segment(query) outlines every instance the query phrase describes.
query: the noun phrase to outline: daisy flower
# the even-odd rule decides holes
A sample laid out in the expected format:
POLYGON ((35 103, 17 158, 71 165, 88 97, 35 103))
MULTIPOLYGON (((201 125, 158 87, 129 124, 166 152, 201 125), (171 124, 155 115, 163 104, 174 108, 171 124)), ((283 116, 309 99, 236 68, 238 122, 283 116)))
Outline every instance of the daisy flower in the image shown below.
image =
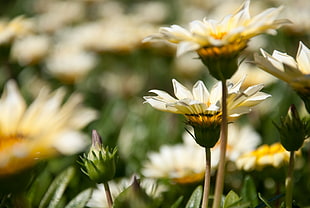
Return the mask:
MULTIPOLYGON (((105 193, 105 189, 103 184, 97 184, 96 188, 93 192, 91 197, 87 204, 87 207, 98 208, 109 208, 105 193)), ((157 183, 156 180, 152 179, 140 179, 140 184, 141 188, 145 190, 146 193, 150 196, 155 197, 159 197, 162 192, 166 190, 166 187, 157 183)), ((133 183, 133 179, 125 178, 120 179, 122 180, 114 180, 109 182, 109 186, 112 197, 114 199, 122 192, 127 188, 133 183)))
MULTIPOLYGON (((163 111, 179 114, 183 114, 189 122, 203 125, 221 121, 221 91, 221 82, 216 83, 210 91, 210 93, 202 81, 197 81, 194 85, 191 91, 176 80, 174 78, 172 81, 174 92, 176 98, 161 90, 150 90, 149 92, 157 94, 154 96, 144 96, 145 102, 149 104, 156 109, 163 111)), ((252 106, 256 105, 270 96, 270 95, 259 91, 263 88, 262 84, 251 86, 243 90, 241 88, 244 78, 234 84, 228 81, 227 84, 228 91, 227 104, 229 121, 231 121, 243 114, 250 112, 252 106)))
POLYGON ((221 21, 211 19, 195 20, 189 24, 189 30, 186 29, 178 25, 173 25, 170 27, 161 27, 158 34, 151 35, 144 39, 144 42, 156 40, 163 40, 177 45, 177 54, 178 56, 190 51, 197 51, 200 56, 208 56, 229 55, 237 53, 245 48, 249 40, 253 37, 265 32, 274 34, 276 29, 289 21, 277 18, 282 8, 270 8, 252 17, 251 16, 249 11, 250 1, 248 0, 233 14, 225 16, 221 21))
MULTIPOLYGON (((183 134, 183 143, 174 145, 163 145, 158 152, 152 152, 148 154, 148 161, 145 162, 141 173, 146 177, 151 178, 159 178, 168 179, 176 183, 185 184, 198 182, 203 180, 205 172, 205 150, 194 142, 194 138, 187 132, 183 134)), ((235 124, 230 124, 229 127, 230 136, 228 140, 227 159, 235 162, 238 157, 243 154, 251 151, 255 149, 260 141, 259 135, 249 126, 244 126, 242 127, 235 124)), ((211 171, 214 172, 217 168, 219 160, 220 145, 217 145, 213 148, 211 148, 211 171)))
POLYGON ((256 170, 262 170, 264 167, 271 166, 278 168, 282 166, 284 164, 288 163, 289 159, 290 153, 284 149, 284 148, 279 142, 271 145, 264 144, 257 149, 251 152, 243 154, 237 159, 236 164, 239 169, 242 169, 247 171, 256 170))
POLYGON ((304 101, 309 112, 310 109, 309 99, 310 91, 310 77, 309 79, 310 71, 310 49, 300 42, 296 57, 296 59, 285 53, 281 52, 275 50, 271 55, 266 52, 262 49, 261 50, 262 56, 256 55, 254 56, 256 65, 265 71, 286 82, 297 92, 304 101))
POLYGON ((96 118, 96 113, 92 110, 86 108, 81 105, 82 98, 76 94, 72 95, 64 104, 64 98, 65 94, 62 88, 51 94, 43 88, 38 96, 28 107, 25 101, 21 95, 14 81, 9 81, 6 85, 0 101, 0 108, 1 112, 0 119, 0 176, 13 174, 30 167, 34 165, 39 161, 43 159, 47 159, 60 154, 70 155, 78 152, 85 148, 88 143, 85 136, 80 131, 81 129, 96 118))

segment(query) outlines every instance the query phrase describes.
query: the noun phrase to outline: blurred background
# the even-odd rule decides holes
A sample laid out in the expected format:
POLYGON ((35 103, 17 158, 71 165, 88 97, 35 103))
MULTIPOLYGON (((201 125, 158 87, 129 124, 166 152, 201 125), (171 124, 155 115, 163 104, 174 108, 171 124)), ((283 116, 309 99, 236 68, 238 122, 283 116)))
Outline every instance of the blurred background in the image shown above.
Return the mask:
MULTIPOLYGON (((118 157, 116 178, 127 177, 133 174, 140 174, 144 162, 150 152, 159 150, 162 145, 171 145, 181 143, 185 125, 183 117, 158 111, 143 103, 143 96, 149 95, 148 91, 152 89, 164 90, 173 94, 171 79, 173 78, 190 87, 198 80, 203 80, 209 90, 216 81, 208 75, 208 71, 194 53, 176 57, 174 46, 162 43, 141 43, 144 38, 158 31, 159 27, 177 24, 187 28, 189 22, 196 19, 208 18, 219 19, 237 10, 244 1, 238 0, 165 0, 160 1, 136 0, 1 0, 0 14, 0 92, 8 79, 16 80, 23 95, 30 104, 43 86, 53 90, 65 86, 68 96, 75 91, 83 95, 85 105, 99 111, 99 118, 83 129, 91 141, 91 130, 96 129, 102 137, 104 144, 113 147, 118 146, 118 157), (2 32, 10 23, 14 34, 2 32)), ((295 57, 299 41, 310 47, 310 1, 300 0, 252 0, 250 9, 253 16, 267 8, 285 5, 281 16, 290 20, 292 24, 281 28, 276 36, 262 35, 254 38, 242 55, 243 59, 239 70, 232 79, 238 80, 242 75, 247 74, 245 86, 261 83, 265 84, 263 91, 269 93, 272 97, 253 109, 251 113, 243 117, 238 121, 241 125, 250 124, 261 137, 261 143, 270 144, 279 141, 279 135, 272 122, 278 122, 280 117, 286 114, 288 108, 292 103, 297 106, 302 115, 307 115, 303 104, 296 94, 289 86, 251 64, 254 53, 259 53, 260 47, 271 54, 274 49, 285 52, 295 57)), ((284 177, 282 168, 263 171, 254 171, 250 173, 232 171, 227 177, 227 190, 238 188, 245 174, 249 174, 254 177, 260 191, 271 196, 277 191, 279 181, 284 177)), ((60 157, 42 163, 38 169, 38 180, 42 190, 46 189, 51 180, 63 169, 69 165, 80 166, 75 162, 80 159, 78 154, 68 157, 60 157)), ((296 199, 304 205, 310 205, 310 199, 303 194, 310 192, 310 164, 307 160, 309 148, 303 148, 304 159, 296 166, 301 170, 296 173, 296 199)), ((71 183, 68 192, 68 198, 93 184, 81 172, 71 183)), ((175 192, 167 195, 167 199, 177 199, 173 195, 191 193, 198 183, 186 185, 176 185, 175 192)), ((32 204, 38 203, 34 196, 32 204)))

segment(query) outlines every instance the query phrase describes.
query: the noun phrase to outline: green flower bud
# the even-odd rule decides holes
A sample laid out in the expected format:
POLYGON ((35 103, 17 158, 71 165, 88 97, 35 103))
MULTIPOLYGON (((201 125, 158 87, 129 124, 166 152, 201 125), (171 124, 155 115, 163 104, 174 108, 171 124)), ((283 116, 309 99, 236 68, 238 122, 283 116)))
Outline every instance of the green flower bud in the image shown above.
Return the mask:
POLYGON ((216 113, 214 114, 193 115, 192 115, 190 119, 188 116, 188 119, 187 124, 192 126, 194 130, 194 135, 193 135, 188 131, 192 136, 195 139, 196 143, 203 147, 208 148, 212 148, 217 142, 219 140, 221 127, 221 115, 220 113, 216 113))
POLYGON ((108 148, 103 148, 100 135, 98 134, 96 130, 92 130, 92 144, 88 154, 84 154, 81 158, 83 163, 82 164, 83 168, 82 170, 85 174, 89 176, 89 178, 97 183, 104 183, 110 180, 114 177, 116 169, 115 164, 115 156, 117 151, 115 147, 111 153, 108 148))
POLYGON ((230 79, 237 70, 238 68, 238 59, 240 52, 241 51, 246 47, 246 43, 244 44, 238 45, 237 47, 233 46, 213 47, 205 48, 201 48, 198 52, 199 56, 201 60, 208 69, 210 74, 215 78, 222 81, 228 79, 230 79))
POLYGON ((307 137, 309 125, 305 122, 300 119, 299 115, 295 106, 291 105, 286 116, 282 118, 281 117, 281 122, 279 125, 275 124, 280 134, 280 138, 282 146, 288 151, 296 151, 302 147, 304 141, 307 137))
POLYGON ((295 92, 296 90, 299 96, 303 101, 305 105, 307 112, 310 113, 310 93, 308 88, 308 90, 304 90, 304 92, 297 91, 295 88, 295 92))

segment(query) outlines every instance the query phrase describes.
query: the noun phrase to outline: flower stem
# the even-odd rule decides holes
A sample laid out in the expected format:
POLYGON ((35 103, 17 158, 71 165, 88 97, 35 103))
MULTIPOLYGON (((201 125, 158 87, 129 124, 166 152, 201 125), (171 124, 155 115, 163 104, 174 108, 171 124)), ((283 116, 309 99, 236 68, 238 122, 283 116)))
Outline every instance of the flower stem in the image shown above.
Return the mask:
POLYGON ((210 148, 205 147, 206 159, 206 166, 205 173, 204 186, 203 199, 202 204, 202 208, 207 208, 208 206, 208 201, 210 189, 210 185, 211 169, 211 155, 210 148))
POLYGON ((285 200, 286 208, 292 208, 292 203, 293 185, 293 180, 294 162, 294 157, 295 151, 290 151, 290 157, 289 162, 288 171, 286 179, 286 184, 285 182, 286 188, 286 193, 285 200))
POLYGON ((111 208, 112 208, 113 204, 113 202, 111 194, 109 187, 108 182, 105 182, 104 185, 106 196, 108 204, 108 207, 111 208))
POLYGON ((219 208, 220 206, 224 185, 224 179, 225 169, 226 157, 227 139, 228 135, 227 108, 227 92, 226 79, 222 79, 222 117, 221 130, 220 151, 220 156, 219 161, 218 170, 216 178, 215 191, 214 195, 213 208, 219 208))

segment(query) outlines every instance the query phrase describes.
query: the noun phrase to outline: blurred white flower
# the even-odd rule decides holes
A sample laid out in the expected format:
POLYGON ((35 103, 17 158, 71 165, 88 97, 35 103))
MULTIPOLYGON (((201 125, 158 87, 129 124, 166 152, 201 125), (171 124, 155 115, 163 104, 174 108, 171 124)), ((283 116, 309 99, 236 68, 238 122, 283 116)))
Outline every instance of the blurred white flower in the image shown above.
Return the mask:
MULTIPOLYGON (((97 184, 97 187, 93 192, 91 199, 88 201, 87 205, 88 207, 97 208, 109 208, 106 198, 104 186, 103 184, 97 184)), ((156 180, 150 179, 140 179, 140 187, 145 190, 146 193, 150 196, 155 197, 159 197, 162 192, 166 190, 164 186, 157 183, 156 180)), ((115 181, 109 181, 109 186, 112 197, 114 199, 123 191, 127 188, 133 183, 133 179, 125 178, 122 179, 118 181, 114 180, 115 181)))
POLYGON ((63 27, 67 25, 78 21, 83 19, 85 15, 85 8, 82 1, 58 1, 60 0, 52 1, 42 1, 42 2, 38 1, 37 11, 38 9, 40 13, 36 15, 37 31, 44 32, 54 32, 63 27))
POLYGON ((6 85, 0 101, 0 107, 1 111, 0 120, 0 176, 11 174, 32 166, 40 160, 49 158, 61 154, 73 154, 82 150, 87 145, 87 141, 85 137, 80 131, 81 129, 96 118, 97 114, 92 110, 86 108, 81 105, 82 100, 80 95, 74 94, 63 104, 65 94, 62 88, 50 94, 44 87, 35 100, 27 107, 26 103, 19 91, 14 81, 9 81, 6 85))
POLYGON ((239 65, 238 69, 235 74, 234 74, 230 80, 232 82, 236 82, 242 78, 246 76, 246 77, 243 83, 243 87, 247 87, 263 83, 265 87, 277 81, 277 79, 271 75, 263 71, 258 69, 255 64, 247 64, 246 61, 239 65))
POLYGON ((1 21, 0 24, 0 44, 7 43, 9 43, 15 39, 19 37, 23 37, 24 36, 32 33, 34 29, 34 25, 33 21, 22 16, 17 16, 19 17, 16 17, 10 21, 1 21))
POLYGON ((43 59, 48 53, 50 45, 50 39, 48 36, 44 35, 30 35, 32 36, 27 36, 16 40, 13 44, 11 50, 11 58, 18 61, 20 65, 26 65, 33 64, 37 63, 43 59))
POLYGON ((91 70, 96 66, 97 60, 95 54, 73 47, 64 45, 55 48, 47 58, 46 60, 46 67, 49 73, 56 77, 58 79, 66 83, 74 83, 79 81, 91 70))
MULTIPOLYGON (((183 135, 183 143, 174 145, 165 145, 160 148, 159 152, 153 152, 148 154, 148 161, 145 162, 141 173, 146 177, 155 178, 164 178, 169 179, 177 183, 194 183, 203 180, 205 171, 205 150, 195 142, 191 135, 186 132, 183 135)), ((227 159, 233 162, 235 162, 238 157, 243 154, 254 150, 260 142, 260 136, 249 126, 239 126, 236 124, 229 124, 229 133, 227 149, 227 159)), ((219 143, 213 148, 211 148, 211 170, 215 171, 218 165, 220 152, 219 143)))
POLYGON ((205 153, 204 149, 194 142, 194 138, 189 138, 193 141, 182 144, 172 145, 164 145, 160 148, 159 152, 155 152, 149 153, 148 157, 148 161, 146 161, 142 170, 142 174, 146 177, 153 178, 164 178, 172 180, 174 182, 184 184, 188 183, 192 183, 200 181, 204 178, 205 166, 205 153))
MULTIPOLYGON (((236 162, 240 155, 249 152, 253 150, 261 143, 261 139, 259 134, 253 130, 255 129, 248 125, 242 126, 232 123, 233 124, 229 124, 228 129, 229 134, 228 137, 227 150, 226 155, 227 159, 233 162, 236 162)), ((219 157, 220 151, 220 144, 219 146, 220 140, 217 145, 213 148, 212 149, 212 156, 214 156, 217 154, 219 155, 215 157, 219 157)))

